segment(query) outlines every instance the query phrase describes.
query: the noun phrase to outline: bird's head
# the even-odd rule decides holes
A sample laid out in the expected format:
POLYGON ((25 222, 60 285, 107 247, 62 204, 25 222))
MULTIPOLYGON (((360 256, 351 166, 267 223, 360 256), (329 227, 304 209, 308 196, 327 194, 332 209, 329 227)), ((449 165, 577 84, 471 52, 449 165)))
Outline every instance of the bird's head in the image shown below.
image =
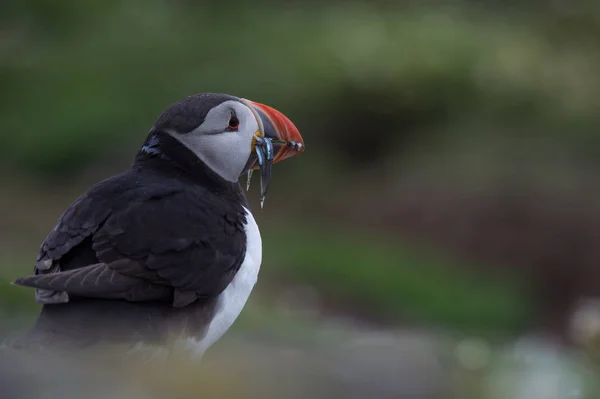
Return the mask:
MULTIPOLYGON (((263 200, 268 189, 271 175, 272 164, 304 151, 304 142, 297 128, 288 118, 278 111, 268 106, 248 100, 224 94, 204 93, 185 98, 173 104, 162 113, 155 123, 141 151, 148 154, 165 152, 160 137, 154 133, 166 134, 178 141, 214 172, 226 181, 237 182, 240 176, 246 172, 250 175, 252 170, 260 169, 261 177, 261 200, 263 200)), ((172 158, 176 158, 176 154, 165 154, 172 158)))

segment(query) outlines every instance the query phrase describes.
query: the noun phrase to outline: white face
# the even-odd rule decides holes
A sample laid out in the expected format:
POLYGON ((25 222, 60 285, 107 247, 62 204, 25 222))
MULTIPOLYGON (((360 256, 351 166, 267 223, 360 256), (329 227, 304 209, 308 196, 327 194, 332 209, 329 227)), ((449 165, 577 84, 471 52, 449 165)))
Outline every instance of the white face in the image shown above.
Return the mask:
POLYGON ((226 101, 211 109, 207 114, 203 123, 191 132, 183 134, 172 131, 167 132, 191 150, 200 159, 215 172, 228 181, 237 182, 251 155, 254 134, 259 131, 258 121, 253 112, 249 107, 238 101, 226 101))

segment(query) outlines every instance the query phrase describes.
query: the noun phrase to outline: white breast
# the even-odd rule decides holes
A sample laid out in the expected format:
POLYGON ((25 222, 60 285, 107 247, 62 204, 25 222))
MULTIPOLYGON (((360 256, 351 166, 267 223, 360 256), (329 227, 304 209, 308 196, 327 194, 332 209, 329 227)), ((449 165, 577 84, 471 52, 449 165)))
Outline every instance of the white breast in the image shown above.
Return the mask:
POLYGON ((257 280, 262 258, 262 243, 260 233, 254 217, 248 209, 244 208, 246 212, 246 220, 245 231, 247 239, 245 257, 238 271, 232 281, 220 295, 217 302, 214 318, 211 321, 204 337, 201 341, 189 339, 187 343, 194 354, 201 356, 205 351, 222 337, 225 332, 229 329, 241 312, 257 280))

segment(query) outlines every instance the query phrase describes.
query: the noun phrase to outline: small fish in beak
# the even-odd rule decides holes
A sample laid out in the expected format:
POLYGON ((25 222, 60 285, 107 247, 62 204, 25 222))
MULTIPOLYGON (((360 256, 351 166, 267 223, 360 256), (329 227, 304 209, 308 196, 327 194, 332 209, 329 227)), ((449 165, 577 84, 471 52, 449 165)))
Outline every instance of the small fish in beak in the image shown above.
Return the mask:
POLYGON ((254 112, 256 118, 259 126, 259 132, 257 132, 254 139, 253 148, 254 155, 249 165, 246 187, 249 191, 252 173, 254 169, 260 169, 261 189, 261 197, 260 204, 262 209, 270 184, 273 164, 304 151, 304 142, 296 126, 285 116, 280 112, 268 106, 247 100, 243 100, 254 112))
POLYGON ((269 186, 272 173, 272 168, 274 161, 274 153, 272 139, 268 137, 264 138, 256 137, 255 151, 260 169, 261 177, 261 190, 260 205, 262 210, 264 202, 269 186))

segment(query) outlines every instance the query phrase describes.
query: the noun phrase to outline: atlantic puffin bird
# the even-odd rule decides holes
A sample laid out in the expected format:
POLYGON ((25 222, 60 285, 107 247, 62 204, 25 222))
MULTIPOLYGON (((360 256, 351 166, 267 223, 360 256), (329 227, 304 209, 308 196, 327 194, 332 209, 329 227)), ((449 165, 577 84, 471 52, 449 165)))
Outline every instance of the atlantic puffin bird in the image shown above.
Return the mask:
POLYGON ((36 288, 36 299, 43 307, 34 327, 23 341, 27 343, 81 345, 103 342, 162 342, 174 336, 193 340, 201 354, 227 331, 242 310, 256 282, 262 258, 262 245, 260 233, 239 181, 241 175, 259 168, 261 181, 261 207, 269 185, 272 164, 302 152, 305 146, 299 131, 289 119, 271 107, 225 94, 204 93, 188 97, 170 106, 159 116, 128 170, 95 185, 70 205, 42 244, 32 275, 20 278, 14 284, 36 288))

